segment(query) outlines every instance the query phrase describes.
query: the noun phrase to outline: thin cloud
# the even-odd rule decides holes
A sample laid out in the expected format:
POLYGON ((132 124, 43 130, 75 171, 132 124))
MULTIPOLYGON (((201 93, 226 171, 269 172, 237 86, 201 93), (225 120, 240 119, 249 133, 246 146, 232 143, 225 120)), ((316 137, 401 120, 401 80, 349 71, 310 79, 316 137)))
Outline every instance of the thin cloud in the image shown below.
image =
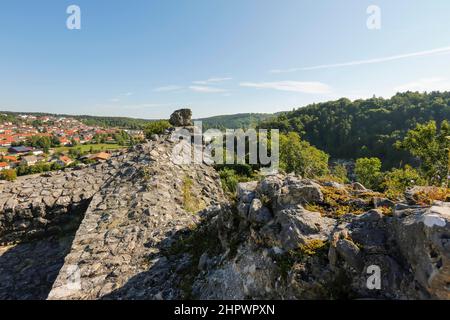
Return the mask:
POLYGON ((223 93, 228 91, 224 89, 207 86, 190 86, 189 89, 195 92, 206 93, 223 93))
POLYGON ((395 92, 416 91, 422 92, 441 91, 450 91, 450 83, 449 79, 441 77, 435 77, 431 78, 424 78, 395 87, 394 90, 395 92))
POLYGON ((135 93, 131 92, 125 92, 127 93, 123 93, 119 95, 119 97, 117 97, 109 99, 110 102, 117 102, 121 101, 120 97, 128 97, 132 96, 135 93))
POLYGON ((216 78, 212 78, 205 80, 199 81, 195 81, 192 83, 196 84, 205 85, 212 83, 215 83, 227 81, 232 80, 232 78, 230 77, 225 77, 219 78, 221 77, 214 77, 216 78))
POLYGON ((259 83, 251 82, 246 82, 240 83, 240 86, 245 87, 249 87, 261 89, 270 89, 284 91, 297 92, 313 94, 327 94, 331 92, 331 87, 323 83, 319 82, 310 82, 288 81, 279 81, 277 82, 257 82, 259 83))
POLYGON ((168 92, 181 90, 183 87, 175 85, 170 85, 168 86, 164 86, 155 88, 154 91, 157 92, 168 92))
POLYGON ((379 58, 370 59, 364 60, 359 60, 342 63, 330 64, 319 65, 315 66, 305 67, 286 69, 277 69, 269 71, 272 73, 288 73, 300 71, 314 70, 323 69, 343 67, 354 66, 359 65, 374 64, 392 61, 416 57, 428 56, 442 54, 450 54, 450 47, 443 47, 434 49, 422 51, 411 53, 402 54, 379 58))

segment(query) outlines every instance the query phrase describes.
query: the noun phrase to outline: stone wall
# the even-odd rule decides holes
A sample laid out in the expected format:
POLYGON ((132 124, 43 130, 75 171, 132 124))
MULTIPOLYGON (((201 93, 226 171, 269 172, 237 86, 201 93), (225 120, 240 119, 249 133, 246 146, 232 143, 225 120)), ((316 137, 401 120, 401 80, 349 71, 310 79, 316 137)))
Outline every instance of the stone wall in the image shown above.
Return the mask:
POLYGON ((93 198, 73 242, 71 249, 49 295, 49 299, 88 299, 113 298, 150 299, 159 297, 171 299, 181 296, 172 270, 180 267, 179 261, 168 259, 161 251, 172 243, 178 231, 195 227, 200 221, 200 216, 196 212, 209 207, 219 205, 224 199, 218 175, 213 168, 203 164, 175 165, 170 158, 173 144, 170 140, 163 138, 157 141, 139 147, 128 155, 128 159, 121 165, 115 178, 103 185, 101 189, 93 198), (80 287, 71 285, 74 269, 80 275, 80 287), (187 209, 187 199, 191 203, 187 209))
POLYGON ((3 181, 0 185, 0 243, 7 243, 20 242, 52 233, 58 232, 71 220, 73 215, 83 215, 93 196, 107 180, 113 178, 124 155, 118 154, 106 162, 79 169, 68 169, 58 172, 52 172, 40 175, 20 177, 13 183, 3 181))

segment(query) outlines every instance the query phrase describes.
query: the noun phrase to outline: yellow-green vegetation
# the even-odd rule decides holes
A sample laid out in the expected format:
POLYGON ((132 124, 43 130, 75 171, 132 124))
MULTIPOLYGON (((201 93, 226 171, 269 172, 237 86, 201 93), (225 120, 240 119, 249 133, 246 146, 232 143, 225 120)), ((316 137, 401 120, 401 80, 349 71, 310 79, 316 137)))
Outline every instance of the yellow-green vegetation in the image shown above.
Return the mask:
POLYGON ((414 200, 415 200, 417 204, 424 205, 430 205, 435 201, 450 201, 450 188, 432 187, 428 188, 426 188, 420 191, 414 195, 414 200))
POLYGON ((323 216, 327 216, 336 218, 349 213, 356 214, 362 214, 372 207, 374 197, 384 197, 383 194, 376 192, 366 192, 355 194, 353 194, 351 188, 343 189, 336 188, 329 186, 322 186, 321 189, 324 196, 324 200, 322 203, 308 204, 304 204, 304 209, 315 212, 320 212, 323 216), (365 205, 358 204, 362 200, 367 204, 365 205), (352 203, 352 200, 356 200, 357 203, 352 203))
POLYGON ((12 169, 7 169, 9 170, 4 170, 0 172, 0 180, 2 180, 11 181, 11 182, 16 180, 17 179, 17 175, 16 170, 12 169))
MULTIPOLYGON (((355 199, 357 197, 352 197, 350 192, 345 189, 340 189, 332 187, 324 186, 322 188, 322 192, 324 196, 324 204, 323 204, 321 213, 326 215, 330 215, 334 217, 338 217, 349 213, 360 214, 364 212, 363 208, 355 207, 349 204, 350 200, 355 199)), ((358 197, 362 197, 359 194, 358 197)))
POLYGON ((304 244, 299 246, 298 249, 291 250, 279 256, 275 256, 275 261, 279 268, 280 268, 280 272, 283 278, 286 279, 289 272, 295 264, 305 262, 309 257, 326 258, 328 252, 329 242, 317 239, 313 239, 304 244))
POLYGON ((379 208, 382 211, 383 215, 388 216, 392 216, 393 214, 394 209, 391 207, 385 206, 383 206, 379 208))
POLYGON ((305 244, 300 246, 299 250, 304 254, 309 255, 309 256, 314 255, 321 251, 327 246, 327 242, 324 241, 319 239, 314 239, 309 241, 305 244))
POLYGON ((199 211, 203 210, 206 206, 206 205, 202 199, 198 199, 193 193, 193 181, 189 176, 185 176, 182 182, 183 208, 187 211, 191 213, 196 213, 199 211))

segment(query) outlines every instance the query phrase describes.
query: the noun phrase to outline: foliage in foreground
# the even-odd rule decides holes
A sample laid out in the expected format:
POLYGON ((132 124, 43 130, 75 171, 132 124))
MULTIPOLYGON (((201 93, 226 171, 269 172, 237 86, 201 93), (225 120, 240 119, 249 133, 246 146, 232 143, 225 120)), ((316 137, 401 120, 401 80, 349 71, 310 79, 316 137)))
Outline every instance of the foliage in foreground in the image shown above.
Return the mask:
POLYGON ((168 121, 164 120, 159 120, 161 121, 156 121, 148 123, 145 128, 144 131, 145 136, 148 140, 154 134, 163 134, 167 129, 171 127, 170 123, 168 121))

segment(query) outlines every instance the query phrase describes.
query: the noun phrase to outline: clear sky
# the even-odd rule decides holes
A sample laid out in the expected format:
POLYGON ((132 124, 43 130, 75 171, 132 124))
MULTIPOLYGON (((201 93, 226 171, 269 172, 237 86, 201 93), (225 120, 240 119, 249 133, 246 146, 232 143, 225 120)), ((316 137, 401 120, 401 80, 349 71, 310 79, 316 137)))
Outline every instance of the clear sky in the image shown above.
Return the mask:
POLYGON ((450 1, 446 0, 319 0, 44 0, 2 0, 0 4, 0 110, 34 111, 148 118, 167 118, 174 109, 190 106, 196 117, 247 112, 276 112, 345 96, 352 99, 374 95, 388 97, 397 91, 412 90, 450 90, 450 1), (68 30, 66 8, 73 3, 81 8, 81 30, 68 30), (381 30, 369 30, 366 24, 368 6, 374 4, 381 8, 381 30))

